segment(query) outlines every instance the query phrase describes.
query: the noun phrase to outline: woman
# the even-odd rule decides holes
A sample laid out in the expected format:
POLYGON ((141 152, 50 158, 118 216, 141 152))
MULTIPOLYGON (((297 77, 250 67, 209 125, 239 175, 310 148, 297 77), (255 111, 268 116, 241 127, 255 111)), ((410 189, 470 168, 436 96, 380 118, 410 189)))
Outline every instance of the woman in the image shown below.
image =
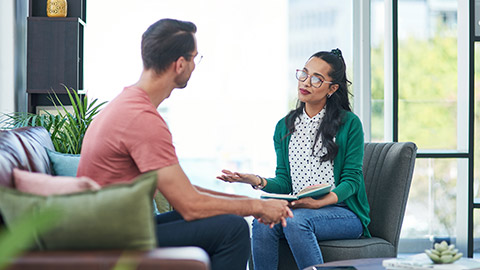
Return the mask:
POLYGON ((345 62, 339 49, 335 49, 330 52, 319 52, 310 57, 303 69, 297 70, 296 76, 298 80, 298 106, 277 123, 274 136, 274 141, 277 158, 276 177, 267 179, 253 174, 240 173, 223 170, 223 175, 217 178, 229 182, 241 182, 251 184, 254 188, 273 193, 295 194, 307 186, 327 183, 332 184, 332 191, 319 199, 305 198, 289 203, 295 217, 287 220, 287 226, 266 226, 257 220, 253 222, 252 237, 253 259, 255 270, 278 269, 278 246, 279 238, 285 238, 291 249, 299 269, 324 262, 317 240, 354 239, 362 236, 371 237, 367 228, 369 221, 369 207, 366 195, 362 170, 364 141, 362 125, 359 119, 351 110, 348 97, 349 93, 345 62))

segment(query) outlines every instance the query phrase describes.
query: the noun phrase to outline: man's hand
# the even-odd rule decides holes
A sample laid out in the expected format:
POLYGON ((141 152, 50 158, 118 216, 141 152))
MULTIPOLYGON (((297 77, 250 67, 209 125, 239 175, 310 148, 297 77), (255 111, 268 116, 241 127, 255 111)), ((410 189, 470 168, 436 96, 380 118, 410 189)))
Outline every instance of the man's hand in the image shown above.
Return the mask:
POLYGON ((287 226, 286 218, 293 217, 293 213, 288 206, 288 201, 271 199, 269 200, 261 200, 262 208, 260 214, 257 216, 255 216, 258 220, 260 222, 270 226, 272 228, 276 224, 281 222, 283 227, 287 226))

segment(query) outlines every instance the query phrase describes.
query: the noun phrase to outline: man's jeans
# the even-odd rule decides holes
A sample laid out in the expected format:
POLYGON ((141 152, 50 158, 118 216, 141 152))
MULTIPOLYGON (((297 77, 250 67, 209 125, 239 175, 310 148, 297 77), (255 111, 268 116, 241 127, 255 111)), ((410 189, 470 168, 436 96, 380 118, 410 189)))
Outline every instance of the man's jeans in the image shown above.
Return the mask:
POLYGON ((285 238, 289 245, 299 269, 303 269, 309 266, 315 265, 323 263, 323 258, 317 241, 322 240, 347 239, 352 239, 359 238, 363 232, 363 227, 357 216, 345 206, 333 205, 317 209, 293 209, 294 218, 287 218, 287 225, 284 229, 281 224, 274 225, 273 229, 254 220, 252 231, 252 242, 254 270, 278 269, 278 244, 280 238, 285 238))
POLYGON ((162 247, 181 246, 196 246, 205 250, 210 255, 212 270, 227 269, 238 269, 245 270, 250 253, 250 242, 248 225, 244 218, 236 215, 222 215, 188 222, 183 219, 179 213, 175 211, 171 211, 156 216, 156 226, 158 246, 162 247))

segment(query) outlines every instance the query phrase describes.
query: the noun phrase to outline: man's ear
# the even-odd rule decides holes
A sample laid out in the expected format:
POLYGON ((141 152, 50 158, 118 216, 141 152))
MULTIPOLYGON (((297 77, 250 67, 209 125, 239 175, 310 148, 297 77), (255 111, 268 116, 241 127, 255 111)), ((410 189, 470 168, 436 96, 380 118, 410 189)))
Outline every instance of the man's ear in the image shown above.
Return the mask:
POLYGON ((185 70, 187 62, 185 58, 182 56, 181 56, 174 62, 175 72, 178 74, 180 74, 185 70))

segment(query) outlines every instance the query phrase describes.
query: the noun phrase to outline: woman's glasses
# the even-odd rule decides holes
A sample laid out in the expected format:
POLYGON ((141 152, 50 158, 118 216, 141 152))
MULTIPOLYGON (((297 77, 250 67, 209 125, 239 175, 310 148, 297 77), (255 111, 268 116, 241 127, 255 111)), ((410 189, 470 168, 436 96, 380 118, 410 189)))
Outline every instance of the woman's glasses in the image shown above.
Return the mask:
POLYGON ((300 82, 305 82, 308 78, 310 75, 310 83, 313 87, 317 88, 321 87, 323 83, 327 83, 331 84, 334 82, 327 81, 317 76, 307 74, 305 70, 297 69, 296 72, 296 76, 297 80, 302 81, 300 82))

